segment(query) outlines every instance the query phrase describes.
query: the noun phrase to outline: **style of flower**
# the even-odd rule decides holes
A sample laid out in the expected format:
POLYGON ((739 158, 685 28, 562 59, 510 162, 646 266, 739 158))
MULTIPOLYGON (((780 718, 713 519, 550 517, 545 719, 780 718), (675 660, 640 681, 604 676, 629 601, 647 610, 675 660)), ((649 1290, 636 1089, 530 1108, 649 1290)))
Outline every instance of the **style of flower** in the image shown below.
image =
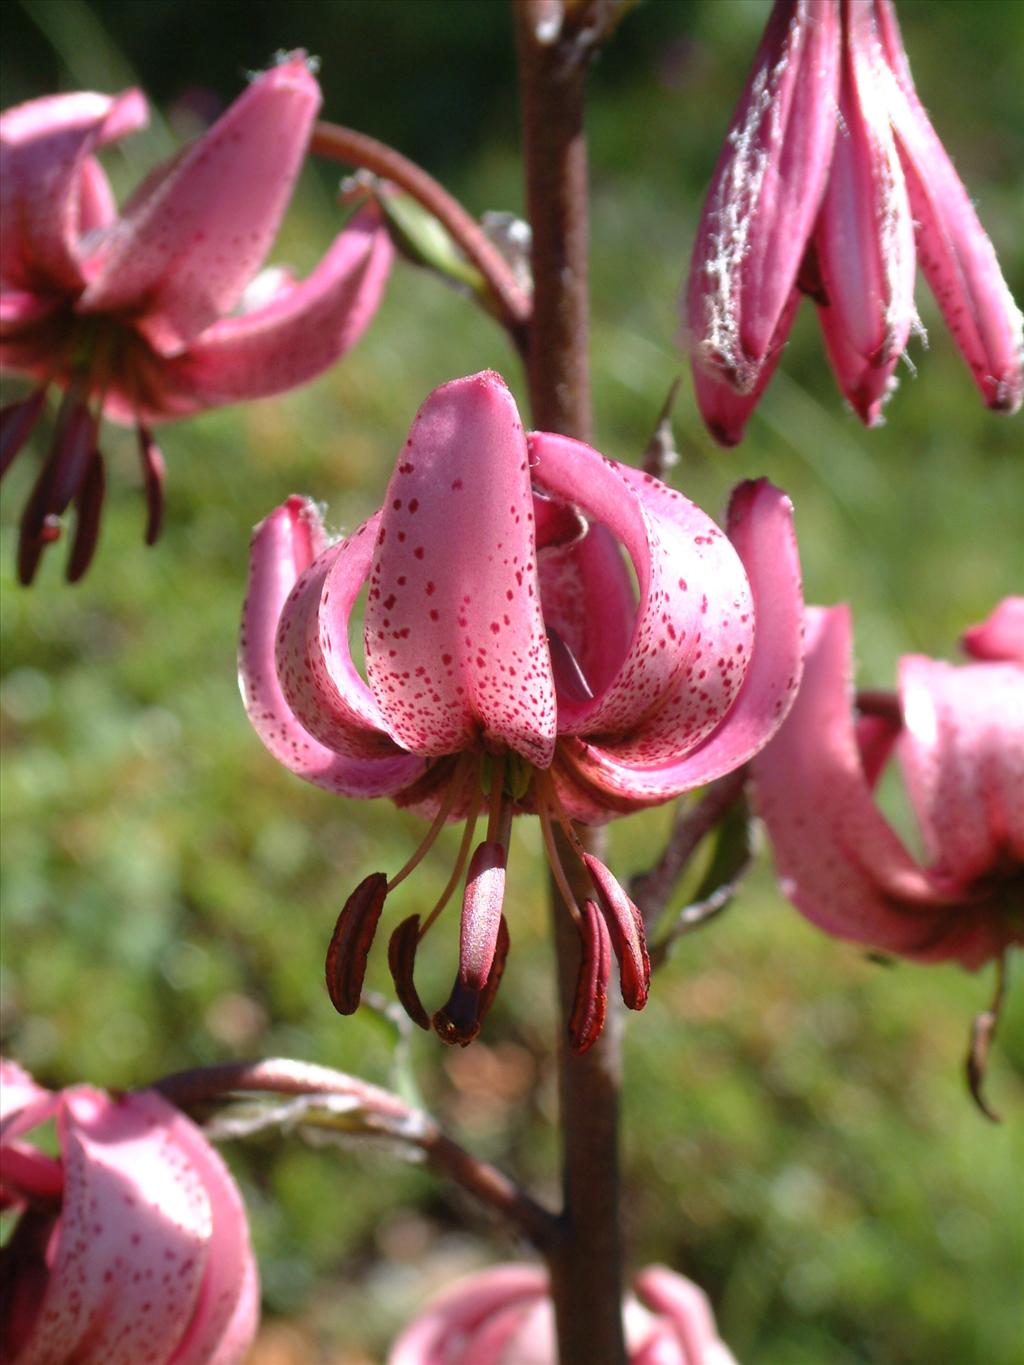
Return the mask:
POLYGON ((851 626, 847 607, 808 609, 806 665, 798 698, 781 730, 752 765, 756 802, 769 834, 784 892, 807 918, 830 934, 919 961, 955 961, 972 970, 1024 939, 1024 598, 1007 599, 986 622, 967 631, 963 644, 976 661, 957 666, 913 654, 900 661, 898 697, 859 693, 860 720, 856 718, 850 676, 851 626), (875 804, 872 789, 895 748, 926 853, 925 863, 915 860, 875 804))
POLYGON ((772 736, 789 708, 800 676, 802 603, 789 500, 764 481, 739 485, 729 506, 728 537, 699 508, 657 480, 561 435, 523 432, 514 401, 498 375, 484 373, 439 387, 422 406, 398 459, 381 510, 339 543, 329 544, 316 506, 295 496, 265 519, 254 535, 240 658, 242 691, 250 718, 268 750, 293 772, 333 792, 364 798, 386 795, 433 818, 426 838, 400 873, 367 876, 344 906, 327 959, 333 1003, 346 1014, 357 1007, 369 947, 387 894, 414 869, 449 819, 466 823, 451 880, 422 924, 414 915, 395 930, 388 955, 400 998, 416 1023, 431 1022, 412 985, 414 950, 466 871, 459 970, 452 996, 432 1022, 445 1040, 465 1044, 475 1036, 500 980, 509 939, 502 904, 512 814, 532 811, 540 820, 550 866, 583 941, 579 989, 571 1026, 573 1045, 582 1052, 601 1032, 612 952, 617 956, 625 1004, 640 1009, 647 997, 649 970, 640 913, 607 868, 581 846, 573 822, 595 823, 668 800, 743 764, 772 736), (366 586, 365 681, 353 659, 347 636, 354 603, 366 586), (473 849, 477 817, 486 809, 486 835, 473 849), (589 888, 580 905, 570 886, 580 877, 589 888))
POLYGON ((10 1365, 35 1365, 73 1360, 81 1365, 183 1365, 187 1362, 227 1365, 242 1360, 256 1332, 260 1289, 241 1198, 223 1162, 194 1125, 155 1091, 142 1091, 115 1098, 84 1085, 54 1093, 41 1088, 15 1062, 0 1061, 0 1207, 18 1210, 18 1221, 2 1252, 5 1291, 0 1319, 0 1353, 10 1365), (25 1140, 27 1133, 55 1118, 60 1155, 54 1159, 25 1140))
MULTIPOLYGON (((555 1365, 557 1355, 548 1277, 543 1268, 509 1263, 472 1274, 437 1296, 405 1329, 388 1354, 387 1365, 555 1365)), ((624 1304, 624 1322, 629 1365, 735 1365, 735 1358, 720 1339, 706 1296, 695 1284, 663 1266, 653 1265, 638 1273, 624 1304)))
POLYGON ((685 304, 686 327, 698 406, 712 434, 724 445, 736 444, 776 366, 803 291, 814 299, 833 370, 844 396, 868 427, 877 424, 911 331, 920 329, 914 305, 915 266, 919 263, 988 407, 1012 414, 1024 396, 1022 321, 969 197, 916 95, 891 0, 777 0, 714 174, 695 241, 685 304))
POLYGON ((356 342, 377 307, 392 257, 389 237, 375 206, 357 213, 307 279, 298 283, 280 268, 252 279, 271 245, 304 158, 321 93, 302 54, 293 54, 257 78, 207 133, 144 180, 119 217, 96 152, 146 124, 146 101, 137 89, 114 96, 85 92, 35 99, 0 116, 3 185, 0 316, 0 367, 33 378, 38 387, 0 415, 0 468, 5 471, 34 428, 51 382, 64 390, 51 448, 23 513, 18 564, 22 582, 31 582, 44 548, 60 535, 60 518, 73 503, 78 522, 67 571, 73 581, 85 571, 95 547, 106 481, 97 438, 102 415, 136 427, 148 510, 147 544, 157 539, 162 513, 163 458, 152 437, 151 424, 222 404, 282 392, 317 376, 356 342))

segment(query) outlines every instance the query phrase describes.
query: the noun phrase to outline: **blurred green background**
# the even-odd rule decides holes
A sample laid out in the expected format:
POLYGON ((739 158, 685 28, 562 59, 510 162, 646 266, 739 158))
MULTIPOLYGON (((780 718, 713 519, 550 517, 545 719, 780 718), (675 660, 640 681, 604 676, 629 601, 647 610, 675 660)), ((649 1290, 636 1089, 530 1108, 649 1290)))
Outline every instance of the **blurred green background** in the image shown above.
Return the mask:
MULTIPOLYGON (((167 530, 158 548, 145 551, 133 436, 108 425, 102 436, 112 475, 100 554, 83 585, 67 588, 58 546, 30 592, 13 582, 14 533, 35 457, 20 460, 3 496, 3 1045, 44 1081, 130 1086, 191 1063, 276 1052, 324 1062, 388 1083, 397 1065, 391 1028, 368 1010, 339 1020, 322 991, 322 951, 342 898, 368 870, 398 867, 420 836, 413 817, 328 796, 279 770, 250 731, 236 693, 234 654, 250 527, 293 490, 324 500, 333 526, 349 528, 376 506, 415 409, 435 384, 489 366, 501 370, 525 404, 521 373, 497 327, 432 278, 401 266, 369 334, 335 371, 297 394, 199 418, 161 433, 170 473, 167 530)), ((723 919, 678 945, 643 1015, 628 1018, 625 1152, 630 1262, 661 1260, 699 1280, 713 1298, 723 1335, 744 1365, 1012 1365, 1021 1343, 1024 997, 1013 989, 990 1071, 989 1096, 1007 1122, 990 1126, 967 1101, 960 1076, 970 1019, 990 998, 991 972, 881 965, 811 929, 776 893, 766 854, 747 890, 723 919)), ((901 652, 952 653, 959 632, 1021 583, 1024 512, 1020 424, 986 412, 922 285, 920 304, 932 349, 916 345, 883 429, 868 434, 842 409, 808 308, 741 449, 724 454, 702 433, 685 383, 677 412, 678 486, 713 512, 739 477, 769 474, 796 502, 808 601, 853 603, 862 683, 889 687, 901 652)), ((122 196, 149 165, 223 107, 275 49, 302 46, 321 57, 326 115, 389 140, 443 178, 471 209, 522 209, 510 19, 503 0, 144 0, 22 0, 5 15, 4 104, 60 89, 143 84, 160 112, 152 128, 106 159, 122 196)), ((632 13, 592 75, 595 444, 616 459, 637 460, 676 373, 677 300, 701 198, 768 7, 760 0, 649 0, 632 13)), ((247 1197, 262 1269, 267 1319, 254 1362, 372 1362, 424 1297, 463 1270, 518 1254, 497 1228, 418 1169, 366 1149, 314 1150, 295 1138, 261 1137, 226 1149, 247 1197)), ((426 1099, 460 1137, 546 1195, 553 1181, 552 991, 539 839, 527 822, 515 833, 509 906, 514 950, 484 1041, 454 1053, 417 1034, 410 1060, 426 1099)), ((1018 299, 1024 294, 1022 211, 1024 7, 993 0, 899 5, 918 86, 976 201, 1018 299)), ((336 167, 307 170, 273 257, 308 269, 336 231, 336 167)), ((660 810, 612 829, 612 864, 622 877, 650 863, 670 815, 660 810)), ((447 914, 417 966, 425 999, 444 998, 455 965, 457 917, 447 914)), ((396 896, 389 923, 431 901, 449 868, 450 840, 396 896)), ((390 995, 381 942, 371 965, 370 985, 390 995)))

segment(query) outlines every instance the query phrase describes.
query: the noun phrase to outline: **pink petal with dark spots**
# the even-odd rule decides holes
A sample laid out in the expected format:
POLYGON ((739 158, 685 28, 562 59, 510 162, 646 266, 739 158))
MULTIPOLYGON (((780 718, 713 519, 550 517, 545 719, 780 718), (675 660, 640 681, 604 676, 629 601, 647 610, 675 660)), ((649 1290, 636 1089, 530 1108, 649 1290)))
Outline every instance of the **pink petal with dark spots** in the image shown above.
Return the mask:
POLYGON ((939 891, 878 810, 863 772, 854 731, 850 671, 851 635, 847 608, 807 610, 807 654, 801 688, 785 725, 753 764, 755 804, 768 830, 783 891, 806 917, 829 933, 880 949, 928 960, 959 956, 946 938, 955 927, 957 896, 939 891))
POLYGON ((180 416, 212 406, 275 394, 307 382, 327 369, 356 343, 377 310, 390 269, 394 251, 377 209, 365 209, 342 231, 310 277, 279 290, 270 302, 254 311, 217 321, 194 340, 184 353, 157 365, 151 397, 154 418, 167 414, 180 416))
POLYGON ((605 527, 591 522, 582 538, 565 545, 553 545, 538 552, 539 573, 545 629, 554 631, 570 655, 586 686, 565 690, 556 668, 555 677, 559 711, 559 728, 565 730, 579 710, 579 703, 606 691, 623 664, 629 648, 637 610, 634 590, 620 545, 605 527))
POLYGON ((904 723, 897 747, 906 783, 931 862, 930 871, 941 883, 970 888, 974 881, 1014 863, 1024 868, 1024 666, 1013 663, 980 663, 957 666, 915 655, 900 661, 899 690, 904 723))
POLYGON ((538 484, 559 497, 574 497, 586 514, 620 540, 633 563, 640 589, 629 648, 616 674, 592 701, 567 708, 565 731, 613 737, 628 754, 657 761, 695 743, 716 724, 743 675, 746 658, 735 654, 730 635, 730 657, 719 669, 716 654, 703 665, 708 637, 716 631, 735 629, 736 640, 748 650, 753 631, 748 591, 741 564, 721 530, 694 505, 648 476, 606 460, 586 445, 551 433, 532 433, 530 443, 538 484), (699 585, 714 582, 715 593, 704 593, 699 585))
POLYGON ((282 610, 299 577, 325 548, 326 540, 319 515, 313 503, 295 496, 269 516, 254 532, 248 589, 239 652, 240 687, 249 718, 269 752, 299 777, 338 793, 363 797, 394 794, 420 777, 426 767, 421 759, 402 753, 376 758, 359 758, 340 754, 313 738, 296 717, 283 694, 275 662, 275 639, 282 610))
POLYGON ((512 396, 498 376, 484 373, 437 388, 421 407, 388 486, 369 581, 365 636, 367 676, 391 736, 409 751, 429 756, 457 752, 481 741, 506 745, 540 767, 550 763, 555 737, 555 694, 541 610, 526 440, 512 396))
POLYGON ((78 304, 84 313, 141 310, 136 325, 156 349, 167 356, 180 353, 192 339, 234 307, 271 246, 304 158, 310 130, 320 104, 320 90, 302 55, 297 55, 257 77, 218 121, 177 160, 167 174, 150 178, 150 192, 138 195, 88 263, 92 280, 78 304))
MULTIPOLYGON (((801 674, 803 605, 798 557, 789 499, 763 479, 739 485, 732 497, 727 522, 731 544, 735 547, 749 583, 753 643, 741 681, 715 728, 703 739, 690 743, 682 733, 677 749, 658 762, 641 762, 633 758, 634 746, 586 736, 586 748, 571 756, 584 784, 630 804, 653 804, 704 784, 747 762, 777 731, 792 704, 801 674)), ((724 622, 735 597, 714 609, 715 578, 707 578, 710 626, 724 622)), ((724 631, 719 632, 717 640, 732 638, 724 631)), ((717 637, 712 629, 708 638, 713 643, 717 637)), ((723 657, 712 648, 712 659, 723 657)))
POLYGON ((81 234, 97 227, 110 210, 99 168, 90 158, 93 150, 139 129, 149 118, 143 95, 136 89, 115 96, 84 92, 40 98, 12 108, 0 115, 0 173, 5 187, 0 213, 0 272, 8 286, 44 294, 80 290, 88 278, 82 262, 81 234))

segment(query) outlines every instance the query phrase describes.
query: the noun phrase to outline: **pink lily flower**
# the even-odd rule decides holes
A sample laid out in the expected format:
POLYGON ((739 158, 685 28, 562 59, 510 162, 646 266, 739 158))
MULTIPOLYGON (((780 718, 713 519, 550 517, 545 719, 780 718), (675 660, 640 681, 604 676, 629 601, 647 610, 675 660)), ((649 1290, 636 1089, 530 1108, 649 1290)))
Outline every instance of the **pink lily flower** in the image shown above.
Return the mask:
POLYGON ((524 810, 539 816, 551 867, 582 938, 582 960, 572 1042, 582 1052, 599 1034, 612 952, 617 957, 624 1000, 635 1009, 646 1001, 649 971, 640 914, 609 870, 580 847, 573 821, 596 823, 670 799, 745 763, 776 731, 791 703, 800 676, 802 601, 789 501, 765 481, 739 485, 730 504, 726 535, 700 509, 658 481, 559 434, 524 433, 513 398, 498 375, 485 373, 444 385, 426 400, 401 451, 380 511, 338 543, 329 543, 315 505, 294 496, 255 530, 240 656, 241 685, 249 717, 270 753, 300 777, 348 797, 388 796, 433 818, 429 832, 406 866, 395 877, 376 872, 359 885, 341 913, 328 960, 328 982, 335 1005, 345 1014, 357 1008, 367 952, 387 894, 417 865, 447 820, 465 820, 465 833, 452 878, 422 925, 412 916, 392 936, 389 959, 403 1005, 423 1028, 431 1022, 411 983, 414 950, 469 866, 462 913, 460 967, 452 997, 432 1022, 447 1042, 469 1043, 496 991, 509 939, 502 907, 511 817, 524 810), (561 828, 592 889, 581 907, 573 895, 554 839, 561 828), (351 655, 348 624, 362 586, 368 585, 364 632, 365 681, 351 655), (478 815, 486 810, 487 832, 470 857, 478 815))
POLYGON ((0 1333, 3 1359, 13 1365, 44 1365, 73 1360, 79 1365, 229 1365, 242 1359, 255 1336, 260 1288, 241 1198, 223 1162, 192 1122, 154 1091, 135 1092, 116 1099, 85 1085, 54 1093, 41 1089, 16 1063, 0 1061, 0 1152, 3 1158, 0 1205, 20 1210, 17 1225, 2 1251, 5 1287, 0 1333), (27 1133, 53 1117, 56 1121, 60 1157, 49 1157, 24 1140, 27 1133))
MULTIPOLYGON (((471 1274, 436 1297, 405 1329, 388 1354, 387 1365, 556 1365, 554 1321, 547 1273, 539 1267, 509 1263, 471 1274)), ((733 1355, 720 1340, 706 1296, 694 1283, 662 1266, 652 1265, 638 1274, 623 1306, 629 1365, 736 1365, 733 1355)))
POLYGON ((687 332, 698 404, 711 433, 724 445, 736 444, 777 364, 803 291, 815 299, 829 357, 843 395, 868 427, 878 423, 911 330, 919 329, 913 298, 916 262, 920 264, 987 405, 999 411, 1016 412, 1024 395, 1022 319, 967 194, 915 93, 891 0, 777 0, 715 172, 695 240, 686 301, 687 332))
POLYGON ((1024 939, 1020 894, 1024 869, 1024 598, 1006 600, 986 622, 969 630, 964 640, 975 661, 958 667, 914 654, 900 660, 898 698, 861 693, 861 720, 856 722, 850 676, 851 630, 847 607, 808 610, 806 663, 800 694, 783 727, 752 765, 756 801, 773 846, 783 891, 806 917, 830 934, 919 961, 955 961, 973 970, 1024 939), (915 859, 876 806, 871 792, 892 750, 896 750, 926 852, 925 862, 915 859))
POLYGON ((44 548, 61 534, 59 518, 74 503, 78 523, 67 572, 72 581, 83 574, 95 547, 104 492, 104 464, 97 445, 101 416, 136 426, 148 509, 147 544, 160 532, 164 464, 150 425, 218 405, 283 392, 320 374, 358 340, 377 307, 393 254, 379 210, 368 206, 341 232, 311 276, 298 283, 281 270, 253 279, 273 240, 299 173, 320 101, 319 88, 301 52, 257 77, 206 134, 147 178, 119 216, 95 152, 145 125, 148 110, 139 90, 115 96, 81 93, 41 98, 8 110, 0 118, 3 186, 0 315, 0 367, 32 378, 38 386, 28 397, 5 408, 0 419, 1 468, 5 471, 37 422, 45 389, 53 382, 64 391, 53 444, 23 514, 18 574, 30 583, 44 548))

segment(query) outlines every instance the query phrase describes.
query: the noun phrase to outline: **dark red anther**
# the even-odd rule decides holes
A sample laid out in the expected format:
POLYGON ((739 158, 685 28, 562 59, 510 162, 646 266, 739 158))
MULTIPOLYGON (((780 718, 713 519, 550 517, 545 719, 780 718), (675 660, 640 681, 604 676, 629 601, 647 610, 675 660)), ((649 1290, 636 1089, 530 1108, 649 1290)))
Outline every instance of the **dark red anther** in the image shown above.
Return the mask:
POLYGON ((28 439, 41 413, 45 395, 45 389, 38 389, 25 398, 5 405, 0 411, 0 478, 4 475, 28 439))
POLYGON ((144 542, 151 547, 157 541, 162 527, 164 504, 164 488, 166 468, 164 458, 149 429, 140 425, 137 432, 147 514, 144 542))
POLYGON ((583 858, 597 894, 599 906, 607 923, 613 948, 619 963, 622 998, 627 1007, 636 1010, 642 1009, 647 1002, 650 980, 650 965, 642 916, 638 909, 606 866, 591 854, 584 854, 583 858))
POLYGON ((79 491, 84 481, 88 464, 95 451, 96 422, 83 399, 77 399, 70 390, 65 399, 49 454, 26 504, 21 522, 18 553, 18 579, 27 586, 33 581, 43 549, 60 537, 59 518, 79 491))
POLYGON ((584 1053, 595 1043, 603 1028, 607 1010, 607 989, 611 968, 612 947, 608 926, 602 913, 594 901, 588 899, 584 904, 581 928, 581 957, 573 1009, 569 1023, 570 1048, 578 1056, 584 1053))
POLYGON ((448 1001, 433 1017, 433 1025, 441 1040, 450 1045, 466 1046, 478 1036, 482 1024, 494 1001, 504 972, 510 941, 506 919, 502 916, 499 923, 494 953, 488 977, 481 991, 473 990, 462 983, 461 974, 457 977, 448 1001))
POLYGON ((400 923, 391 936, 388 949, 388 962, 398 998, 410 1019, 426 1031, 430 1029, 430 1019, 418 995, 414 982, 414 966, 419 937, 419 915, 413 915, 400 923))
POLYGON ((75 498, 76 527, 66 571, 67 580, 72 583, 76 582, 84 575, 92 560, 98 540, 101 517, 106 487, 104 461, 99 451, 94 451, 82 484, 75 498))
POLYGON ((343 1015, 353 1014, 359 1005, 368 956, 387 894, 387 876, 379 872, 368 875, 350 895, 338 917, 326 954, 325 971, 328 992, 335 1009, 343 1015))
POLYGON ((505 888, 506 849, 500 842, 484 841, 476 848, 469 865, 463 902, 460 926, 460 955, 459 978, 463 985, 475 992, 483 990, 489 978, 495 954, 505 888))

